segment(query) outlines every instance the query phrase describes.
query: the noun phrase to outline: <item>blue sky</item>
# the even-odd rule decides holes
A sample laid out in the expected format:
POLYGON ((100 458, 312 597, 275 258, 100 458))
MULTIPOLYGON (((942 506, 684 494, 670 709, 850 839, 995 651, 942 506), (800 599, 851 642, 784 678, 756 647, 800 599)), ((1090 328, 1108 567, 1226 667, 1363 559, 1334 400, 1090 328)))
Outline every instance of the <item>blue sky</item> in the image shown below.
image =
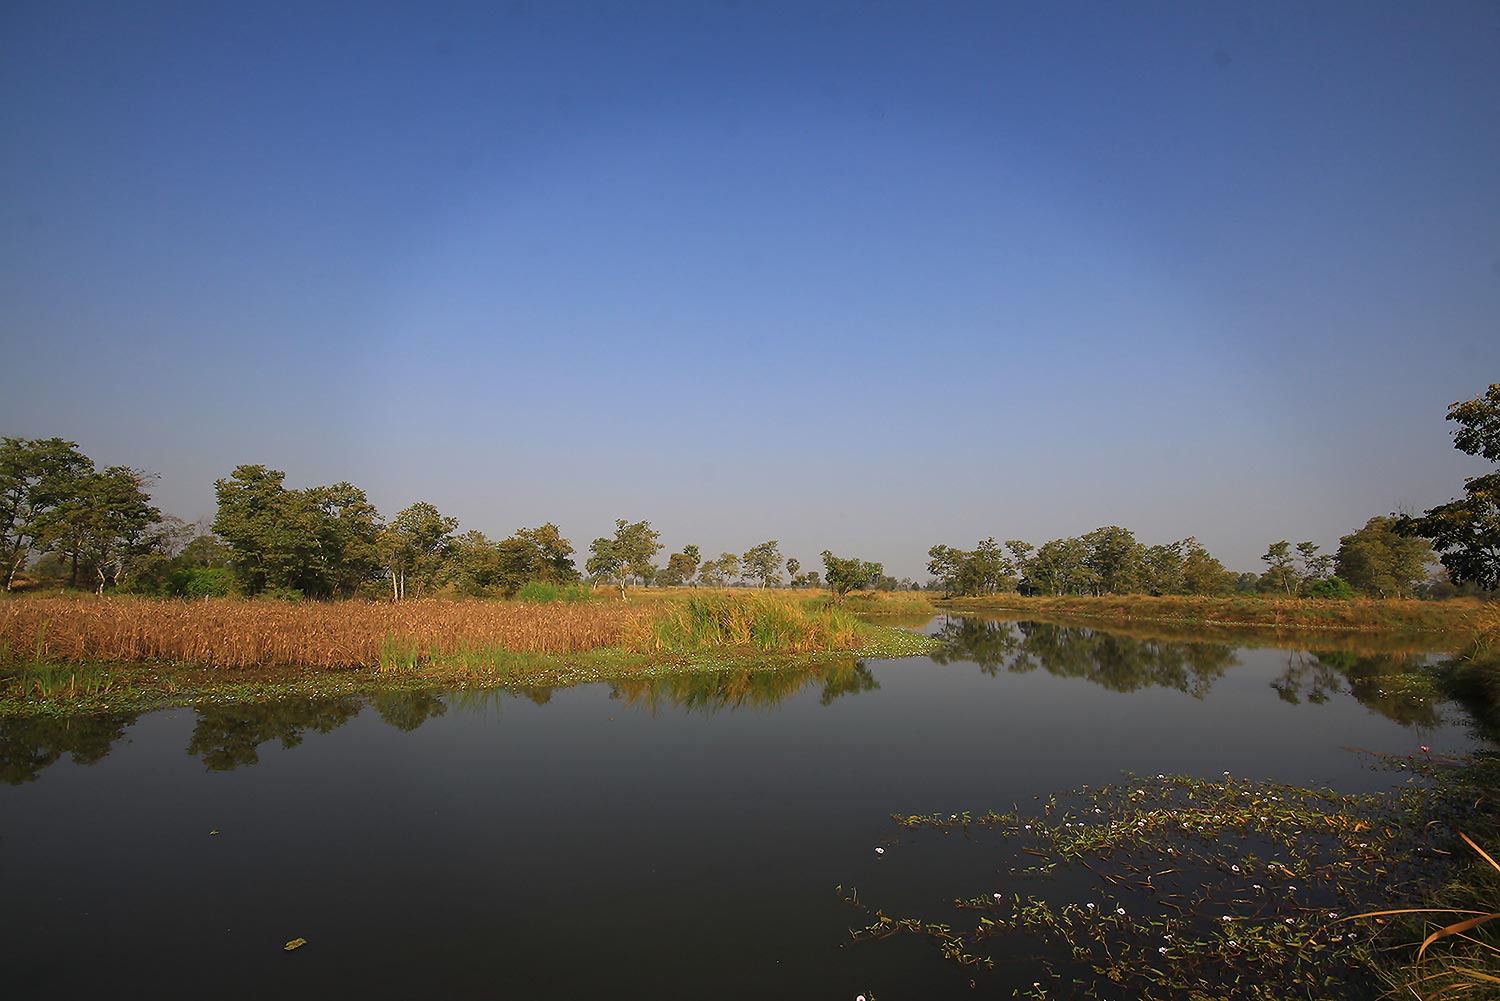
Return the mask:
POLYGON ((1444 408, 1500 378, 1500 5, 1490 4, 739 3, 229 4, 11 3, 0 16, 0 340, 6 362, 0 434, 74 438, 94 459, 157 471, 159 505, 188 520, 213 515, 213 480, 252 461, 287 470, 289 486, 351 480, 388 515, 421 498, 492 536, 554 520, 581 551, 620 518, 652 520, 669 546, 739 551, 770 537, 808 564, 826 547, 918 576, 934 542, 968 547, 984 536, 1041 540, 1121 523, 1150 543, 1194 534, 1235 569, 1255 569, 1269 541, 1312 539, 1329 548, 1372 515, 1444 502, 1483 466, 1451 450, 1444 408))

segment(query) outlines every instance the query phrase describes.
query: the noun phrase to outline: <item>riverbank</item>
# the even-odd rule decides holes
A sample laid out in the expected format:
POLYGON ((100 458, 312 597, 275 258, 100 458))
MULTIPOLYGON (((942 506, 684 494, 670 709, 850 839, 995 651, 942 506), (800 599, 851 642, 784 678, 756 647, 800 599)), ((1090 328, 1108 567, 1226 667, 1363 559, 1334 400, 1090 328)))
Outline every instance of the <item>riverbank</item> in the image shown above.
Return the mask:
POLYGON ((1439 636, 1451 651, 1461 648, 1477 634, 1485 603, 1471 599, 1428 601, 1396 599, 1329 600, 1251 596, 1226 597, 1121 595, 1043 597, 1007 593, 976 597, 957 597, 939 601, 938 608, 961 612, 1003 613, 1016 618, 1042 617, 1130 622, 1194 623, 1209 626, 1244 626, 1291 631, 1317 630, 1439 636))
POLYGON ((0 715, 140 711, 212 700, 251 701, 436 688, 547 687, 725 669, 758 670, 848 662, 860 657, 898 657, 927 652, 937 644, 928 638, 896 627, 866 620, 822 599, 782 595, 702 592, 641 602, 532 605, 517 602, 457 601, 286 603, 231 600, 182 601, 76 596, 14 598, 0 604, 0 715))

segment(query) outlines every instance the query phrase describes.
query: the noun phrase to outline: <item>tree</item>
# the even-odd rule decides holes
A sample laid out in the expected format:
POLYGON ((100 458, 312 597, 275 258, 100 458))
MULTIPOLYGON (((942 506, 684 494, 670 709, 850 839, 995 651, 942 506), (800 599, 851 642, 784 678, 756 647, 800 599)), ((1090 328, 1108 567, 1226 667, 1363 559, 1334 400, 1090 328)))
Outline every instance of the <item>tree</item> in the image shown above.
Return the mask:
POLYGON ((269 590, 295 592, 322 597, 352 594, 361 584, 375 579, 385 561, 386 538, 382 533, 379 514, 362 490, 346 482, 296 491, 283 487, 284 472, 259 465, 241 465, 228 478, 215 481, 218 509, 211 529, 232 552, 231 565, 244 593, 254 595, 269 590))
POLYGON ((1105 526, 1088 533, 1081 540, 1088 547, 1084 563, 1094 576, 1093 584, 1095 593, 1125 594, 1140 590, 1141 564, 1145 548, 1137 542, 1132 532, 1119 526, 1105 526))
POLYGON ((781 579, 780 570, 784 560, 779 550, 778 540, 771 540, 752 547, 743 555, 741 562, 746 576, 760 581, 763 588, 774 582, 779 585, 781 579))
POLYGON ((158 543, 159 537, 150 531, 163 520, 145 491, 146 475, 131 468, 116 466, 99 473, 90 473, 78 482, 80 493, 64 524, 72 567, 72 585, 77 587, 80 566, 91 568, 98 593, 121 583, 134 561, 150 552, 158 543))
POLYGON ((1096 593, 1100 583, 1097 571, 1089 564, 1090 546, 1083 540, 1076 537, 1049 541, 1040 547, 1026 564, 1026 578, 1034 591, 1049 595, 1070 595, 1096 593))
POLYGON ((721 554, 717 559, 704 562, 699 572, 699 579, 708 586, 718 587, 730 584, 740 575, 740 560, 738 555, 726 552, 721 554))
POLYGON ((1381 598, 1411 598, 1426 580, 1428 567, 1437 560, 1431 547, 1423 538, 1400 534, 1397 530, 1397 518, 1376 516, 1369 519, 1364 527, 1341 538, 1336 558, 1336 574, 1359 592, 1381 598))
POLYGON ((651 562, 662 547, 659 541, 659 533, 652 529, 648 521, 629 523, 623 519, 617 519, 615 537, 596 539, 590 546, 591 555, 586 564, 586 570, 591 576, 616 581, 620 589, 621 599, 625 599, 629 576, 634 575, 644 579, 655 570, 651 562))
POLYGON ((940 544, 929 549, 928 572, 941 582, 944 592, 951 596, 966 596, 990 594, 999 591, 1014 590, 1016 585, 1016 567, 992 537, 978 543, 974 551, 966 551, 940 544))
POLYGON ((661 576, 663 583, 672 586, 681 586, 689 583, 698 571, 701 560, 699 546, 687 544, 681 552, 671 554, 664 572, 661 576))
POLYGON ((380 547, 391 581, 393 598, 400 601, 406 597, 408 584, 415 582, 419 591, 431 590, 436 583, 452 544, 452 533, 458 528, 458 519, 442 515, 435 506, 427 502, 416 502, 396 515, 381 535, 380 547))
POLYGON ((863 561, 856 558, 840 558, 825 549, 821 555, 825 570, 824 577, 835 601, 840 603, 849 591, 862 589, 871 586, 885 575, 882 564, 863 561))
POLYGON ((94 470, 92 461, 80 452, 76 443, 59 438, 31 440, 6 437, 0 440, 0 573, 4 574, 5 590, 12 590, 17 573, 27 565, 34 553, 46 550, 48 541, 57 539, 59 508, 76 499, 78 479, 94 470))
POLYGON ((1233 577, 1219 560, 1214 557, 1193 537, 1189 537, 1181 542, 1182 566, 1182 585, 1185 593, 1196 595, 1218 595, 1226 593, 1234 584, 1233 577))
MULTIPOLYGON (((1500 471, 1465 479, 1465 496, 1426 511, 1420 518, 1399 518, 1396 531, 1428 539, 1454 584, 1472 583, 1491 591, 1500 586, 1500 471)), ((1500 463, 1500 382, 1475 399, 1451 404, 1446 419, 1460 425, 1454 433, 1454 446, 1463 452, 1500 463)))
POLYGON ((1299 578, 1295 568, 1295 557, 1291 555, 1290 542, 1283 540, 1270 545, 1267 553, 1262 555, 1261 560, 1268 564, 1268 569, 1263 574, 1260 580, 1260 590, 1265 591, 1283 591, 1289 596, 1295 595, 1299 584, 1299 578))

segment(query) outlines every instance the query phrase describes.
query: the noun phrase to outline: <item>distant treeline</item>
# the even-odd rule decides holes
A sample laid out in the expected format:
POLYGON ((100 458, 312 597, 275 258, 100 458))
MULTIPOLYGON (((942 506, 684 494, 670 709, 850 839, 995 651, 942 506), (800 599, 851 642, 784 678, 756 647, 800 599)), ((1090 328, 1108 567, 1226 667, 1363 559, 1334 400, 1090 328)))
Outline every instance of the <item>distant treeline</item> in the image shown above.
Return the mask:
MULTIPOLYGON (((245 464, 215 483, 218 511, 210 526, 190 525, 159 512, 145 490, 154 477, 126 466, 99 469, 72 441, 0 437, 0 569, 8 591, 25 575, 31 581, 58 586, 197 597, 232 594, 322 598, 385 595, 395 599, 444 592, 469 596, 563 595, 582 579, 570 543, 551 522, 495 541, 475 530, 458 533, 458 521, 421 500, 386 520, 359 488, 347 482, 289 490, 282 471, 245 464)), ((1035 546, 1025 541, 985 539, 968 551, 940 543, 929 550, 929 586, 954 596, 1017 592, 1042 595, 1171 594, 1212 595, 1234 591, 1323 598, 1436 596, 1459 585, 1492 593, 1500 584, 1500 471, 1465 480, 1465 496, 1415 517, 1373 517, 1326 555, 1313 542, 1274 541, 1263 556, 1264 572, 1232 574, 1194 538, 1146 547, 1127 529, 1113 525, 1035 546), (1428 568, 1441 561, 1451 584, 1432 585, 1428 568)), ((629 586, 754 583, 760 586, 827 587, 838 597, 851 590, 912 588, 920 585, 888 576, 880 563, 822 552, 822 575, 781 553, 777 539, 706 560, 697 545, 688 545, 657 567, 662 545, 650 522, 620 519, 613 536, 592 541, 584 569, 593 582, 629 586)), ((1500 463, 1500 383, 1479 397, 1449 406, 1457 449, 1500 463)))
POLYGON ((1052 540, 1038 547, 1015 539, 1000 545, 991 537, 968 551, 940 544, 929 550, 928 572, 949 596, 973 596, 1009 592, 1038 595, 1215 595, 1252 592, 1320 598, 1346 598, 1361 594, 1374 597, 1414 597, 1430 588, 1429 570, 1438 560, 1427 540, 1399 533, 1397 519, 1377 516, 1360 529, 1342 538, 1337 554, 1321 554, 1315 543, 1278 541, 1260 558, 1268 565, 1264 573, 1231 573, 1194 538, 1147 547, 1129 530, 1118 526, 1102 527, 1079 537, 1052 540))

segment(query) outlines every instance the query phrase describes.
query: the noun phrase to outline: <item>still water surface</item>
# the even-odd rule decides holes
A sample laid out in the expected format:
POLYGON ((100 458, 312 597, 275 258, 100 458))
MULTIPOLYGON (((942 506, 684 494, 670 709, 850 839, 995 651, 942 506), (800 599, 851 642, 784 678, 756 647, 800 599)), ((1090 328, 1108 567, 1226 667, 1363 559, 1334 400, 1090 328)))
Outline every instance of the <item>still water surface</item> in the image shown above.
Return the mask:
MULTIPOLYGON (((951 618, 930 626, 951 643, 938 657, 865 662, 812 672, 731 673, 549 691, 426 694, 174 710, 127 719, 0 721, 0 949, 8 996, 843 998, 974 997, 964 974, 920 940, 850 944, 848 928, 868 921, 839 899, 834 887, 875 886, 948 900, 995 873, 969 850, 903 874, 910 839, 889 814, 1003 809, 1055 791, 1117 780, 1122 771, 1246 776, 1353 792, 1387 788, 1394 779, 1348 747, 1388 754, 1462 754, 1477 746, 1458 710, 1388 690, 1382 678, 1420 654, 1300 651, 1130 637, 1093 629, 951 618), (281 944, 299 936, 310 944, 288 955, 281 944)), ((981 985, 1008 997, 1013 986, 1002 970, 981 985)))

